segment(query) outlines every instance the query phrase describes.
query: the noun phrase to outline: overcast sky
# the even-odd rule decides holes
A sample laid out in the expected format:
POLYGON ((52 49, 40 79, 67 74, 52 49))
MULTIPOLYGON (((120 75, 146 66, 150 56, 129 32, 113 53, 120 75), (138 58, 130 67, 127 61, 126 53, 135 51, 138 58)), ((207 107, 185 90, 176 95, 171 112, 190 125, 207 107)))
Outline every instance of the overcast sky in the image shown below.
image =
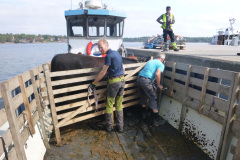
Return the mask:
MULTIPOLYGON (((174 33, 183 36, 192 37, 199 36, 211 36, 216 33, 216 29, 229 27, 229 18, 232 17, 236 18, 235 27, 240 32, 240 0, 101 0, 108 5, 108 9, 126 12, 127 16, 125 26, 124 37, 131 37, 150 36, 158 34, 162 34, 162 30, 156 20, 162 13, 165 13, 165 9, 168 5, 172 7, 172 13, 174 14, 176 22, 174 25, 174 33)), ((12 33, 41 34, 62 35, 66 35, 66 26, 64 14, 64 11, 71 9, 71 0, 0 0, 0 33, 12 33)), ((83 0, 72 0, 72 9, 78 9, 78 2, 83 0)))

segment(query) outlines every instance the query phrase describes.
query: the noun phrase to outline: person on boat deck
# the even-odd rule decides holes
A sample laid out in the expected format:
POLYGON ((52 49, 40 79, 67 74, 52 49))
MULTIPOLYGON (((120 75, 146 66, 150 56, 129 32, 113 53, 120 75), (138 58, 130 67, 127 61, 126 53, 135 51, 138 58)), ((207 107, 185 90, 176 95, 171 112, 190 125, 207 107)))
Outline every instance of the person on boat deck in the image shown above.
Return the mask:
POLYGON ((160 120, 160 116, 158 114, 157 97, 156 92, 157 88, 161 90, 164 88, 160 85, 161 75, 163 72, 165 67, 163 63, 165 58, 165 54, 163 53, 159 53, 155 56, 157 57, 153 60, 150 60, 140 72, 137 79, 137 83, 140 95, 140 99, 142 114, 142 118, 145 119, 148 111, 147 105, 147 101, 149 98, 149 106, 152 110, 152 122, 154 126, 159 126, 161 122, 160 120), (154 83, 154 82, 156 78, 156 81, 157 87, 154 83))
POLYGON ((172 7, 168 6, 166 8, 166 13, 161 15, 157 20, 158 23, 162 24, 161 28, 163 29, 164 46, 164 51, 168 51, 168 45, 167 40, 167 36, 168 34, 170 38, 172 43, 172 48, 173 46, 174 51, 179 51, 175 42, 174 34, 173 31, 172 26, 175 22, 175 20, 174 15, 169 12, 171 12, 171 8, 172 7))
POLYGON ((102 54, 106 54, 104 66, 94 81, 94 82, 89 85, 89 87, 93 90, 94 90, 97 84, 104 76, 107 72, 109 77, 108 81, 107 92, 106 113, 105 112, 106 130, 107 132, 111 132, 112 128, 112 119, 113 105, 115 101, 116 111, 116 124, 118 132, 121 133, 123 132, 124 121, 122 104, 123 98, 123 94, 125 85, 124 74, 125 70, 122 63, 122 58, 120 54, 116 51, 110 49, 109 46, 108 41, 104 39, 100 39, 98 43, 98 47, 101 53, 102 54))

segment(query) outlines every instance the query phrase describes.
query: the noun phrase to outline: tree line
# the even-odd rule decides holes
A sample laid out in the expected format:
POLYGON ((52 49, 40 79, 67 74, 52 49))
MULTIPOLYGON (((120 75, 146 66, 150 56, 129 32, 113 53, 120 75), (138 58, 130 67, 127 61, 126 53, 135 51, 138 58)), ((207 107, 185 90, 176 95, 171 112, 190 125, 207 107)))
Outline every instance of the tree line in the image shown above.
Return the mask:
POLYGON ((6 34, 0 34, 0 43, 26 43, 43 42, 54 42, 62 41, 67 38, 65 37, 67 36, 46 35, 48 34, 44 35, 38 34, 39 35, 27 34, 16 34, 8 33, 6 34))

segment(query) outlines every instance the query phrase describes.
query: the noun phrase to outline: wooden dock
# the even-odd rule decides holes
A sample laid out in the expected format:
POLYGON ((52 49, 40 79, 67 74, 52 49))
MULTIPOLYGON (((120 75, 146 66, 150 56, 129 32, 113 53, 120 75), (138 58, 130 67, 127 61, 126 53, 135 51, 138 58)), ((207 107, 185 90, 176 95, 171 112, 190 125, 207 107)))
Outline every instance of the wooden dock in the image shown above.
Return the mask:
MULTIPOLYGON (((180 52, 175 52, 172 50, 168 51, 170 52, 165 52, 167 56, 166 59, 168 61, 201 66, 212 68, 217 68, 225 70, 240 72, 240 56, 237 55, 237 53, 240 53, 240 46, 235 46, 213 45, 208 45, 202 44, 204 45, 193 45, 185 46, 187 47, 183 50, 178 51, 180 52)), ((135 56, 144 56, 142 55, 150 56, 154 56, 160 51, 162 50, 158 49, 153 49, 133 48, 127 48, 128 53, 134 53, 135 56)))

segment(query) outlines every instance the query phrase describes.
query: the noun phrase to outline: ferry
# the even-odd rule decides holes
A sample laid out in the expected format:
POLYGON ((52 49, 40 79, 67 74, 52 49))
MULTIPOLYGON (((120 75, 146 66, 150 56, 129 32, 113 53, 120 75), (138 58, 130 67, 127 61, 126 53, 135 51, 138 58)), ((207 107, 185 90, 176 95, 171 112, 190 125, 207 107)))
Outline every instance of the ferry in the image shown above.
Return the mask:
POLYGON ((85 1, 85 5, 80 1, 78 9, 65 11, 65 15, 67 26, 67 34, 68 48, 68 52, 78 54, 93 56, 101 56, 100 52, 99 52, 97 44, 98 40, 103 38, 108 40, 109 44, 113 50, 119 51, 122 56, 125 57, 125 49, 123 44, 124 22, 127 14, 113 10, 108 10, 106 4, 102 4, 99 0, 90 0, 85 1))
POLYGON ((217 30, 217 34, 212 37, 212 44, 215 45, 221 45, 236 46, 240 46, 240 31, 235 29, 233 26, 234 22, 235 24, 236 19, 232 18, 229 19, 230 25, 230 27, 224 29, 222 28, 217 30))

